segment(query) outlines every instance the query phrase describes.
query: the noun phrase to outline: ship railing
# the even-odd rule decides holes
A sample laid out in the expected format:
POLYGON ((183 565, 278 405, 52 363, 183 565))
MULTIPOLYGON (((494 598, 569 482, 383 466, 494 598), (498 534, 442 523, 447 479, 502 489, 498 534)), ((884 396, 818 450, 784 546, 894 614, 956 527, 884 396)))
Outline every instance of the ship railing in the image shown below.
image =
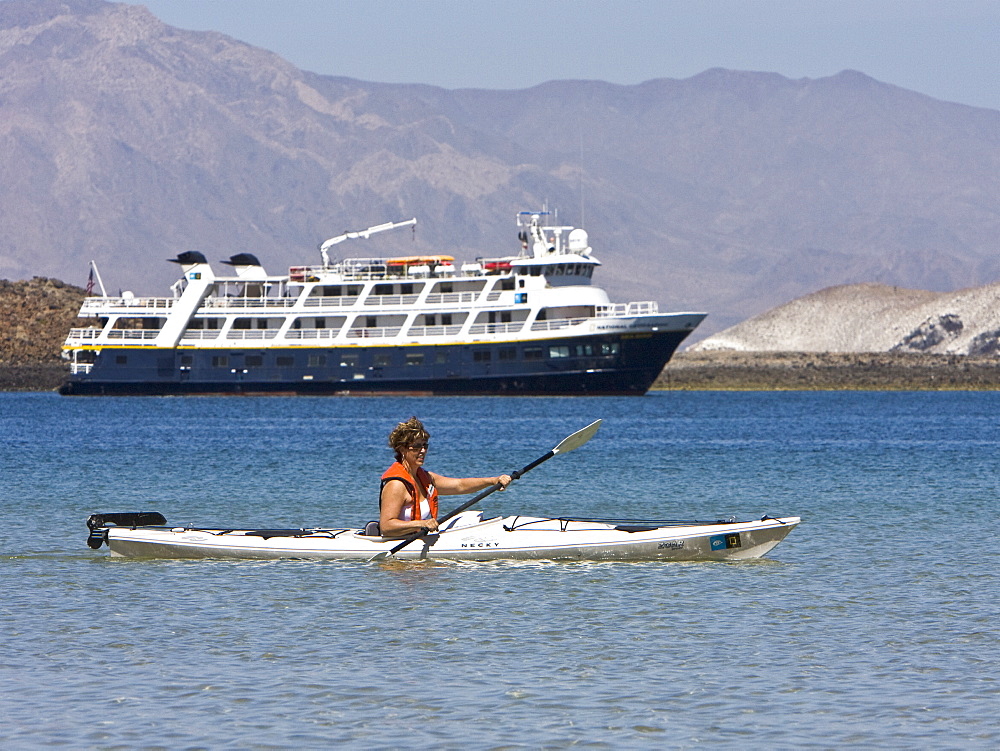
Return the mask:
POLYGON ((604 306, 597 306, 595 310, 595 317, 601 318, 614 317, 624 317, 640 315, 653 315, 658 314, 658 303, 654 301, 642 301, 635 302, 612 304, 604 306))
MULTIPOLYGON (((389 258, 351 258, 332 263, 328 266, 294 266, 289 268, 289 281, 293 283, 317 282, 334 274, 342 280, 354 280, 358 281, 371 280, 406 279, 405 266, 395 264, 390 272, 389 258)), ((429 275, 433 278, 468 277, 478 277, 485 274, 506 273, 510 270, 510 257, 496 259, 484 259, 479 262, 462 264, 459 270, 452 264, 438 264, 429 275)))
POLYGON ((479 294, 478 292, 464 292, 460 293, 440 293, 428 294, 425 301, 428 305, 447 304, 451 305, 460 304, 470 304, 475 302, 479 294))
POLYGON ((346 281, 369 281, 373 280, 378 281, 386 280, 392 278, 385 269, 380 270, 376 269, 359 270, 357 269, 345 269, 339 273, 339 277, 346 281))
POLYGON ((89 374, 93 367, 93 363, 79 363, 70 363, 70 372, 72 375, 83 374, 89 374))
POLYGON ((372 295, 365 299, 364 304, 374 306, 389 306, 412 305, 416 302, 419 296, 415 294, 408 294, 404 295, 372 295))
POLYGON ((267 340, 275 338, 278 333, 279 329, 232 329, 227 332, 226 338, 229 340, 267 340))
POLYGON ((216 309, 248 309, 287 308, 294 306, 297 298, 223 298, 216 297, 205 300, 205 307, 216 309))
POLYGON ((358 296, 312 296, 305 298, 304 307, 348 307, 353 305, 359 300, 358 296))
POLYGON ((143 341, 156 339, 160 332, 159 330, 133 329, 112 329, 107 332, 107 339, 126 340, 132 341, 136 340, 143 341))
POLYGON ((580 318, 556 319, 549 320, 536 321, 531 324, 531 331, 548 331, 564 329, 581 324, 589 319, 585 317, 580 318))
POLYGON ((401 326, 393 327, 352 328, 347 331, 346 335, 348 339, 367 338, 387 338, 397 336, 401 330, 401 326))
POLYGON ((433 326, 411 326, 407 333, 410 336, 418 337, 427 336, 441 336, 456 335, 460 333, 463 325, 437 325, 433 326))
POLYGON ((205 330, 199 329, 188 330, 183 333, 182 340, 192 341, 195 340, 213 340, 218 338, 221 332, 219 329, 209 329, 205 330))
POLYGON ((98 328, 71 328, 67 337, 67 341, 72 340, 92 341, 98 338, 104 329, 98 328))
POLYGON ((108 311, 117 308, 126 308, 131 311, 138 309, 169 309, 177 301, 173 298, 152 297, 148 298, 132 297, 117 297, 113 298, 99 297, 88 297, 83 300, 80 312, 81 317, 86 317, 87 313, 94 314, 108 311))
POLYGON ((367 259, 363 258, 346 259, 326 267, 320 266, 295 266, 289 268, 289 281, 302 283, 320 281, 323 277, 335 274, 344 279, 360 280, 381 279, 388 277, 386 259, 376 258, 367 259))
POLYGON ((470 326, 469 333, 473 335, 479 334, 515 333, 520 332, 524 325, 522 320, 517 322, 493 323, 488 323, 474 324, 470 326))
POLYGON ((336 338, 341 330, 340 328, 323 328, 321 329, 295 329, 286 331, 285 338, 290 339, 329 339, 336 338))

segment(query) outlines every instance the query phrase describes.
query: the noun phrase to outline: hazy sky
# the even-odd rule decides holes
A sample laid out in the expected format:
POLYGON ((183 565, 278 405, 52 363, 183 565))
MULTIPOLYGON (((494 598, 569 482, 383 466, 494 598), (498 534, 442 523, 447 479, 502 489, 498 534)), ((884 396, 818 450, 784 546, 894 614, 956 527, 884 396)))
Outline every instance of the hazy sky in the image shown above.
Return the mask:
POLYGON ((315 72, 381 82, 424 83, 450 88, 521 89, 554 79, 595 79, 629 85, 657 77, 686 78, 713 67, 776 72, 790 78, 829 76, 850 67, 882 81, 950 101, 1000 110, 1000 0, 578 0, 145 0, 141 3, 168 24, 186 29, 217 31, 275 52, 298 67, 315 72))

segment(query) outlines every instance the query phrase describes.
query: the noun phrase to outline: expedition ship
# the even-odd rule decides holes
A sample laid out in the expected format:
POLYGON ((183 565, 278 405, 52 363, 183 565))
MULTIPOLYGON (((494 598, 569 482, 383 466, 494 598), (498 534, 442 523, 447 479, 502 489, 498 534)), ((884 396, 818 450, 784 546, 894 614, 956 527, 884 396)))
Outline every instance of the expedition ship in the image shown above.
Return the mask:
POLYGON ((660 313, 656 302, 611 303, 605 291, 590 284, 596 266, 586 231, 565 226, 546 226, 547 212, 522 212, 517 218, 520 253, 455 265, 452 255, 330 259, 330 249, 341 242, 416 223, 414 219, 342 234, 321 244, 321 265, 290 267, 288 275, 269 276, 254 255, 242 252, 223 262, 233 268, 232 276, 217 276, 201 252, 189 251, 173 259, 184 271, 169 297, 97 296, 85 298, 79 316, 97 319, 98 326, 71 329, 62 349, 72 368, 60 392, 69 395, 291 394, 564 395, 641 395, 647 391, 681 342, 706 316, 697 312, 660 313))

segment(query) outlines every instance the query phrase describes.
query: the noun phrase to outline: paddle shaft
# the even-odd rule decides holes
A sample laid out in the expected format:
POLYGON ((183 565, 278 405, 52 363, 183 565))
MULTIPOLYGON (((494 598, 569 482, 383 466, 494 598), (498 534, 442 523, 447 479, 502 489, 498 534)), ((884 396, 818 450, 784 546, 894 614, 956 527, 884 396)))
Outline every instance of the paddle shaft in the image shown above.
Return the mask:
MULTIPOLYGON (((502 488, 502 484, 498 482, 459 506, 441 518, 439 524, 449 520, 493 493, 502 488)), ((518 479, 524 474, 554 456, 556 452, 551 450, 520 470, 511 473, 512 481, 518 479)), ((429 531, 425 528, 415 536, 411 536, 392 548, 387 555, 394 555, 400 550, 416 540, 428 535, 429 531)))

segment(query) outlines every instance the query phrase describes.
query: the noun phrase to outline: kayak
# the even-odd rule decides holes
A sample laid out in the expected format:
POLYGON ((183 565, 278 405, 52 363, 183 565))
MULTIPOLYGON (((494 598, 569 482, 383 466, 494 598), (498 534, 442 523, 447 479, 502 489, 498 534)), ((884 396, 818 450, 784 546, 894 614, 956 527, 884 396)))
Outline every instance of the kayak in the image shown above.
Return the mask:
POLYGON ((628 561, 711 561, 755 559, 767 554, 800 523, 801 518, 763 516, 760 520, 668 521, 619 521, 518 516, 484 518, 481 511, 464 511, 448 519, 436 533, 420 537, 394 552, 407 538, 382 538, 373 522, 364 528, 242 529, 221 526, 209 527, 169 526, 163 516, 155 512, 94 514, 88 521, 90 547, 96 549, 107 543, 112 557, 278 559, 348 559, 367 560, 388 558, 471 561, 511 560, 628 561))

